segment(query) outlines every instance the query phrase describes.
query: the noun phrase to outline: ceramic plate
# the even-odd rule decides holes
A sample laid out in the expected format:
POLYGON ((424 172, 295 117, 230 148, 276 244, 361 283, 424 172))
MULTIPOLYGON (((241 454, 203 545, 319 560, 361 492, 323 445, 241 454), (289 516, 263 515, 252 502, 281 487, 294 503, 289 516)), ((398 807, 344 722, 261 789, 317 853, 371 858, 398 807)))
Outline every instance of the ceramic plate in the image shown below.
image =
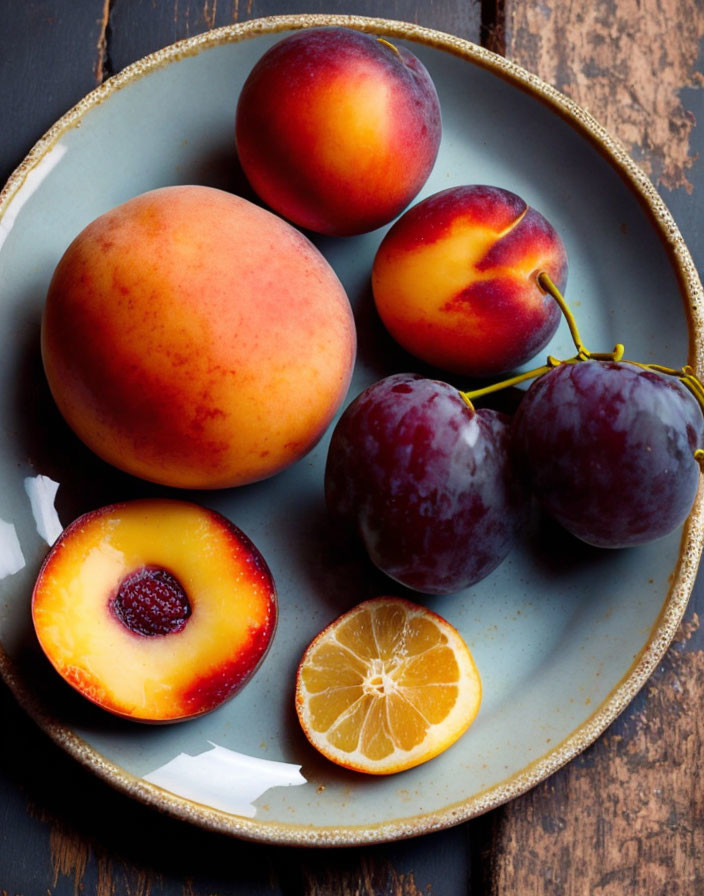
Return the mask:
MULTIPOLYGON (((698 500, 684 530, 648 546, 617 552, 591 550, 537 519, 502 567, 466 593, 424 601, 458 627, 472 650, 483 679, 484 699, 477 721, 458 743, 431 762, 396 776, 369 778, 337 768, 315 754, 298 729, 293 707, 294 670, 305 646, 322 627, 352 604, 381 593, 403 593, 365 562, 341 555, 328 538, 321 483, 328 436, 300 463, 269 481, 236 490, 186 495, 225 514, 250 536, 267 559, 279 587, 280 621, 272 649, 251 682, 229 703, 204 718, 178 725, 149 727, 112 718, 74 694, 54 673, 36 646, 30 619, 31 585, 57 526, 52 501, 64 526, 83 511, 133 496, 175 494, 110 470, 77 442, 58 417, 44 384, 38 348, 40 314, 52 270, 72 237, 98 214, 140 192, 167 184, 195 182, 242 190, 233 155, 233 118, 238 91, 254 63, 283 33, 304 26, 341 23, 406 43, 424 62, 438 87, 445 130, 437 163, 422 196, 459 183, 490 183, 513 190, 546 215, 564 238, 571 262, 567 297, 578 316, 586 345, 596 352, 625 341, 628 357, 675 366, 700 361, 701 289, 691 259, 668 212, 642 172, 584 111, 519 67, 462 40, 406 24, 354 18, 289 17, 249 22, 190 39, 136 63, 88 96, 41 139, 0 196, 0 480, 0 670, 24 706, 65 749, 114 785, 139 799, 204 827, 264 842, 349 845, 405 837, 456 824, 525 791, 585 748, 625 706, 657 664, 676 630, 694 580, 702 536, 702 500, 698 500), (145 779, 180 756, 161 787, 145 779), (244 762, 250 793, 238 792, 244 762)), ((315 240, 344 282, 355 310, 361 347, 349 399, 371 382, 394 371, 419 367, 387 337, 374 314, 369 286, 371 264, 382 230, 355 238, 315 240)), ((559 358, 574 354, 564 322, 548 349, 559 358)))

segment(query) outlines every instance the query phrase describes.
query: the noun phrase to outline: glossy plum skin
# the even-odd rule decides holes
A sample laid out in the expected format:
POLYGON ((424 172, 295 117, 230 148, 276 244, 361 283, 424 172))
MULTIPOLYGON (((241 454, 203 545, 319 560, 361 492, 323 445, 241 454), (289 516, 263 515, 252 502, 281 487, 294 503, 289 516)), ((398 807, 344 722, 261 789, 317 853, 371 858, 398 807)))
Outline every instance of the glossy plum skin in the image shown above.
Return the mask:
POLYGON ((343 28, 327 28, 302 31, 281 40, 264 54, 247 78, 239 98, 236 116, 236 147, 242 167, 254 191, 275 211, 302 227, 328 235, 349 235, 370 231, 392 220, 413 199, 428 178, 438 152, 441 134, 441 115, 437 93, 427 70, 411 52, 369 35, 343 28))
POLYGON ((622 547, 641 544, 665 535, 682 524, 690 510, 698 488, 700 469, 693 452, 703 444, 704 424, 701 411, 693 395, 674 377, 646 370, 625 362, 589 361, 560 365, 534 382, 521 402, 512 425, 512 451, 525 480, 547 512, 577 537, 597 547, 622 547))
POLYGON ((523 505, 508 459, 508 419, 491 410, 473 411, 451 385, 410 374, 396 374, 369 386, 345 411, 332 435, 325 476, 326 501, 333 517, 361 539, 373 563, 392 578, 410 588, 427 593, 453 593, 479 581, 500 564, 512 546, 523 505))
POLYGON ((445 370, 477 377, 496 375, 524 364, 546 346, 560 322, 560 308, 538 285, 537 274, 544 270, 563 292, 567 281, 567 253, 559 235, 545 217, 513 192, 487 184, 451 187, 425 199, 406 211, 385 236, 373 261, 372 284, 377 311, 390 334, 411 354, 445 370))

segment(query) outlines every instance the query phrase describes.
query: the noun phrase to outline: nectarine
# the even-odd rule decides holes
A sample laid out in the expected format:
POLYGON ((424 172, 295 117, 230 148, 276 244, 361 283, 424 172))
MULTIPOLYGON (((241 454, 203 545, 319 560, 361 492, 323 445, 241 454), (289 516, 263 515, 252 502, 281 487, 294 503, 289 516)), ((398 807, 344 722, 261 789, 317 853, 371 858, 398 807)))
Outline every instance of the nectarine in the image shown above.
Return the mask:
POLYGON ((244 534, 220 514, 185 502, 154 499, 115 504, 83 515, 66 528, 52 548, 41 569, 32 596, 32 616, 39 644, 62 677, 85 697, 114 714, 142 721, 178 721, 208 712, 233 695, 251 675, 264 656, 274 633, 277 609, 273 578, 261 554, 244 534))
POLYGON ((96 219, 77 236, 59 262, 50 285, 42 325, 42 355, 49 384, 60 411, 79 437, 103 459, 136 476, 171 486, 187 488, 216 488, 242 484, 270 476, 303 456, 320 437, 346 394, 354 361, 355 331, 349 301, 335 273, 315 247, 288 223, 244 199, 219 190, 195 185, 161 188, 132 199, 96 219))
POLYGON ((441 135, 441 114, 436 90, 426 69, 414 54, 385 40, 344 28, 309 29, 284 38, 264 54, 247 78, 239 98, 236 116, 236 144, 241 165, 253 189, 270 207, 300 226, 329 235, 347 235, 369 231, 395 218, 424 185, 436 159, 441 135))
POLYGON ((538 286, 537 273, 545 271, 562 290, 567 276, 567 254, 559 235, 543 216, 515 194, 499 187, 472 185, 451 188, 435 194, 409 209, 392 227, 380 245, 373 264, 372 283, 377 310, 391 335, 412 354, 445 370, 475 376, 487 376, 507 371, 529 360, 545 346, 554 333, 562 316, 558 305, 538 286))

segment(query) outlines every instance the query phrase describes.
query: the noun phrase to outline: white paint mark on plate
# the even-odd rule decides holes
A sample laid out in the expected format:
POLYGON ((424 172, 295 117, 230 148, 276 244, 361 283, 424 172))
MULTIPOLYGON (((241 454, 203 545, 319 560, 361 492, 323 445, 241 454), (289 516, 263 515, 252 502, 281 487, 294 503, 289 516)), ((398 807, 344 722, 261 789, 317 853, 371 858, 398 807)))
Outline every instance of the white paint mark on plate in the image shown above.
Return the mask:
POLYGON ((25 490, 29 498, 38 533, 51 547, 63 530, 54 503, 59 484, 47 476, 39 475, 34 477, 26 477, 24 481, 25 490))
POLYGON ((182 753, 164 765, 144 776, 145 780, 186 799, 232 814, 252 818, 257 814, 253 802, 273 787, 302 785, 307 782, 297 765, 245 755, 210 742, 212 749, 194 756, 182 753))

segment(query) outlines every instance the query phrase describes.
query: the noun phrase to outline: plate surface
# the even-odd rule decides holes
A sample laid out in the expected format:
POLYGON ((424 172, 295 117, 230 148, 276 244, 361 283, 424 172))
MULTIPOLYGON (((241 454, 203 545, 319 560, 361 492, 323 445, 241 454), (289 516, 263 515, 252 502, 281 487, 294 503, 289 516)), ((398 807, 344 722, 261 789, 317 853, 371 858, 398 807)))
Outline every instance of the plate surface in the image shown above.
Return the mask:
MULTIPOLYGON (((294 669, 306 645, 329 621, 358 601, 384 593, 404 593, 365 563, 342 553, 328 538, 321 477, 329 433, 309 456, 274 479, 238 490, 182 495, 221 511, 246 532, 266 557, 279 587, 279 629, 265 662, 245 689, 221 709, 195 721, 168 727, 147 727, 114 719, 72 693, 43 660, 32 633, 29 603, 33 582, 47 549, 30 506, 26 480, 45 475, 59 484, 56 506, 63 525, 93 507, 135 496, 178 494, 111 471, 84 448, 61 422, 44 383, 38 349, 39 319, 52 270, 73 236, 100 213, 142 191, 173 183, 202 183, 248 193, 234 162, 233 125, 237 93, 255 61, 289 29, 321 24, 345 24, 405 42, 425 63, 439 91, 445 130, 437 164, 420 197, 463 182, 508 187, 546 215, 564 239, 571 263, 567 293, 587 346, 598 352, 624 341, 627 357, 677 366, 689 361, 701 368, 701 289, 691 259, 670 216, 645 176, 584 111, 515 65, 456 38, 404 24, 354 18, 307 16, 254 21, 193 38, 135 64, 88 96, 39 142, 0 196, 0 480, 0 672, 26 708, 59 743, 93 770, 134 797, 202 826, 251 839, 283 843, 334 844, 374 842, 419 834, 460 822, 525 791, 586 747, 625 706, 657 664, 675 632, 693 584, 702 538, 701 495, 683 531, 648 546, 615 553, 586 548, 537 518, 504 564, 483 582, 462 594, 423 601, 458 627, 471 648, 483 679, 484 701, 475 724, 457 744, 428 764, 389 778, 369 778, 339 769, 316 755, 298 729, 293 708, 294 669), (255 801, 254 818, 230 814, 159 789, 142 778, 181 753, 204 754, 213 744, 258 758, 300 765, 306 784, 269 789, 255 801)), ((423 368, 394 346, 375 316, 369 288, 370 267, 384 230, 344 240, 314 238, 348 289, 358 326, 359 356, 348 401, 369 383, 393 371, 423 368)), ((564 322, 547 350, 560 358, 574 353, 564 322)))

